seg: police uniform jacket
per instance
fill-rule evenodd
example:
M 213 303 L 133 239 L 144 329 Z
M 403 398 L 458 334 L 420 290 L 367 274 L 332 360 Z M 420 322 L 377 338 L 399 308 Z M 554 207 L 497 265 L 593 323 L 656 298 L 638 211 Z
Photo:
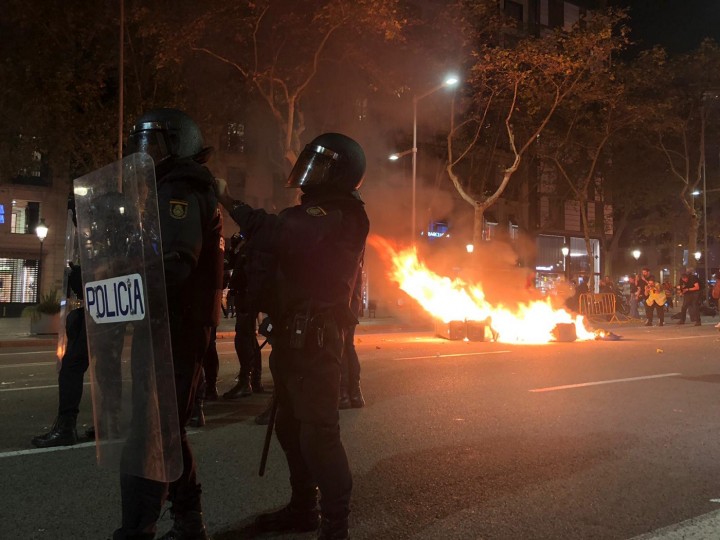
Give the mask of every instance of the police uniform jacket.
M 216 326 L 219 322 L 220 303 L 222 294 L 224 247 L 222 235 L 222 220 L 213 186 L 214 178 L 208 169 L 190 159 L 180 160 L 158 179 L 158 202 L 168 304 L 171 316 L 189 317 L 205 326 Z
M 349 307 L 369 227 L 369 221 L 359 194 L 332 193 L 304 194 L 300 204 L 286 209 L 276 216 L 259 209 L 254 209 L 243 203 L 236 203 L 231 210 L 231 216 L 253 241 L 254 245 L 275 257 L 277 266 L 273 274 L 272 305 L 266 310 L 276 322 L 281 324 L 296 313 L 327 313 L 332 315 L 340 327 L 357 322 Z

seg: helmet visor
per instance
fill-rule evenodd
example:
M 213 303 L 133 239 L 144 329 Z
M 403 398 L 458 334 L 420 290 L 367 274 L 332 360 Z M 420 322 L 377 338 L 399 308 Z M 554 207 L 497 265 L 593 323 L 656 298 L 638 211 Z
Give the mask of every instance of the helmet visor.
M 287 180 L 286 187 L 292 188 L 321 185 L 332 181 L 332 172 L 339 159 L 339 155 L 331 150 L 318 145 L 307 145 L 298 158 Z
M 165 136 L 166 132 L 166 128 L 158 122 L 147 122 L 133 127 L 128 140 L 128 153 L 134 153 L 138 152 L 150 155 L 156 163 L 169 156 L 170 154 L 167 142 Z

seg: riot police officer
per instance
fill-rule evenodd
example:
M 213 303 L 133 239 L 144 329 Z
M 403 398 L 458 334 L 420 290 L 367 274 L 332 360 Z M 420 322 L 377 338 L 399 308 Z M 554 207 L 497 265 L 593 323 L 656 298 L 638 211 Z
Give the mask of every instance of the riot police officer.
M 277 258 L 277 269 L 273 279 L 274 303 L 267 311 L 273 323 L 272 349 L 270 363 L 278 402 L 276 432 L 288 463 L 292 493 L 289 504 L 280 510 L 258 516 L 255 524 L 264 531 L 309 531 L 318 527 L 317 492 L 319 487 L 321 517 L 319 537 L 326 540 L 347 538 L 352 478 L 346 454 L 340 438 L 338 407 L 343 330 L 357 321 L 349 306 L 369 227 L 369 221 L 357 189 L 363 180 L 365 169 L 365 154 L 357 142 L 341 133 L 327 133 L 316 138 L 302 151 L 289 176 L 287 187 L 300 187 L 303 192 L 300 204 L 273 215 L 232 199 L 223 180 L 216 181 L 219 199 L 242 230 Z
M 169 484 L 125 474 L 121 475 L 122 527 L 115 531 L 114 539 L 153 538 L 165 497 L 171 501 L 175 525 L 162 539 L 204 540 L 208 538 L 203 519 L 200 499 L 201 489 L 196 476 L 196 467 L 184 427 L 191 415 L 203 360 L 211 338 L 212 329 L 218 324 L 222 289 L 223 256 L 222 223 L 213 186 L 213 176 L 203 164 L 209 157 L 212 149 L 205 147 L 199 127 L 186 113 L 176 109 L 165 108 L 152 110 L 142 115 L 132 128 L 128 141 L 128 152 L 145 152 L 153 158 L 155 165 L 162 246 L 165 263 L 165 282 L 168 306 L 177 402 L 181 435 L 183 470 L 179 479 Z
M 257 341 L 256 328 L 256 322 L 262 301 L 263 291 L 258 287 L 254 286 L 255 279 L 261 274 L 261 268 L 256 268 L 258 262 L 257 253 L 242 233 L 236 233 L 231 239 L 231 255 L 227 260 L 232 260 L 233 270 L 229 285 L 230 290 L 234 290 L 235 335 L 234 344 L 240 367 L 237 384 L 232 388 L 223 394 L 224 399 L 235 399 L 250 396 L 254 393 L 262 393 L 264 389 L 262 383 L 262 365 L 260 348 Z
M 58 373 L 58 388 L 59 392 L 58 413 L 54 424 L 48 433 L 33 438 L 31 442 L 35 446 L 41 448 L 59 446 L 74 445 L 78 439 L 76 428 L 76 423 L 83 391 L 83 383 L 84 375 L 89 366 L 89 359 L 83 306 L 68 312 L 65 324 L 65 330 L 67 338 L 67 345 L 61 361 L 61 367 Z M 83 295 L 80 267 L 71 263 L 69 268 L 68 287 L 81 302 Z

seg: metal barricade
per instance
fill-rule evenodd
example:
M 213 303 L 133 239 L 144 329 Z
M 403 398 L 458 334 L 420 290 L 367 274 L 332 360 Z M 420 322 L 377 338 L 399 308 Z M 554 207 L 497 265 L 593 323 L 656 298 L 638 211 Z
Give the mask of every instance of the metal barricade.
M 579 313 L 589 319 L 602 318 L 604 321 L 611 322 L 619 321 L 616 311 L 616 299 L 614 293 L 585 293 L 580 295 L 579 300 Z

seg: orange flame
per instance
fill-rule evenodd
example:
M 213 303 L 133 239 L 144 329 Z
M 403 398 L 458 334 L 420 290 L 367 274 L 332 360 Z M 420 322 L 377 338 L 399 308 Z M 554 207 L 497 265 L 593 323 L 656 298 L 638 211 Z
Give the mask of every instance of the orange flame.
M 396 251 L 387 241 L 374 234 L 368 240 L 391 264 L 390 277 L 404 291 L 418 302 L 425 311 L 445 323 L 452 321 L 484 321 L 489 324 L 497 341 L 507 343 L 536 344 L 546 343 L 556 340 L 553 331 L 557 324 L 574 324 L 578 341 L 595 339 L 596 335 L 585 328 L 583 317 L 552 306 L 550 299 L 534 300 L 519 304 L 514 310 L 500 304 L 493 305 L 486 301 L 481 283 L 469 284 L 458 278 L 452 279 L 441 276 L 428 269 L 424 263 L 418 260 L 416 249 L 412 247 Z

